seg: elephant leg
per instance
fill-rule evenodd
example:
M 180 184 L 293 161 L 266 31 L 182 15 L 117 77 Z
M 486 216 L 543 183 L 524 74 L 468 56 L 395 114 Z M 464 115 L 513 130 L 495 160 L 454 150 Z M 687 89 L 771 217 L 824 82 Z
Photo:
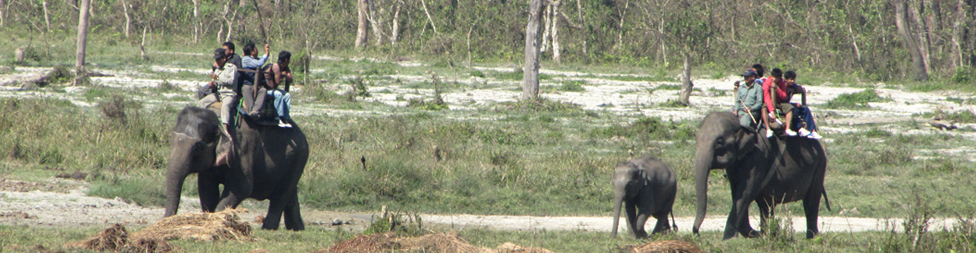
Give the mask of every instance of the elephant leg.
M 636 235 L 636 237 L 640 239 L 646 238 L 649 236 L 648 235 L 645 228 L 644 229 L 647 219 L 651 216 L 646 212 L 642 210 L 637 215 L 636 221 L 634 225 L 634 226 L 638 228 Z
M 751 183 L 747 181 L 736 184 L 733 184 L 732 190 L 733 204 L 727 223 L 723 238 L 724 239 L 729 239 L 735 236 L 737 232 L 743 236 L 749 238 L 758 236 L 760 234 L 750 226 L 748 214 L 749 206 L 753 201 L 758 192 L 758 186 L 749 185 Z
M 262 229 L 277 230 L 280 225 L 282 214 L 285 208 L 286 202 L 292 200 L 283 196 L 279 196 L 276 198 L 274 197 L 269 200 L 270 202 L 267 214 L 263 222 Z
M 819 208 L 821 196 L 822 188 L 815 191 L 811 190 L 808 191 L 807 196 L 803 201 L 803 205 L 806 217 L 807 233 L 807 239 L 811 239 L 820 233 L 817 227 L 819 212 Z
M 670 228 L 667 215 L 669 212 L 663 212 L 658 215 L 653 216 L 657 219 L 657 221 L 654 230 L 653 229 L 652 234 L 656 234 L 660 232 L 663 232 L 670 231 Z
M 627 223 L 629 227 L 630 234 L 636 238 L 641 238 L 640 235 L 643 230 L 643 224 L 639 228 L 637 225 L 637 209 L 635 203 L 632 201 L 625 200 L 624 202 L 626 211 Z
M 209 173 L 198 173 L 198 189 L 201 208 L 203 212 L 214 212 L 220 200 L 219 184 L 215 176 Z
M 287 202 L 284 208 L 284 217 L 286 229 L 297 231 L 301 231 L 305 229 L 304 226 L 304 222 L 301 216 L 300 207 L 296 192 L 295 194 L 290 194 L 290 198 L 286 198 Z
M 227 208 L 237 208 L 242 201 L 250 196 L 251 192 L 249 187 L 245 189 L 238 186 L 236 187 L 225 183 L 225 188 L 220 201 L 217 205 L 216 211 L 221 211 Z

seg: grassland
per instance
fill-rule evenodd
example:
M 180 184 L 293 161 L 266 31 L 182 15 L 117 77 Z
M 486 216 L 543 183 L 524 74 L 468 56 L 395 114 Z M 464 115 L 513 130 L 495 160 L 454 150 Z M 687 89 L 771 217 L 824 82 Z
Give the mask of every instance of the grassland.
M 355 84 L 358 75 L 365 86 L 403 85 L 416 88 L 433 88 L 433 80 L 405 80 L 389 76 L 441 74 L 446 89 L 467 89 L 466 85 L 450 81 L 456 78 L 485 77 L 512 83 L 522 76 L 518 72 L 458 70 L 446 64 L 403 66 L 387 62 L 313 59 L 313 66 L 325 66 L 325 71 L 309 73 L 310 83 L 295 93 L 296 106 L 307 111 L 342 111 L 358 113 L 312 113 L 294 116 L 310 139 L 311 156 L 300 186 L 300 202 L 308 208 L 348 211 L 378 210 L 382 204 L 415 212 L 529 215 L 610 215 L 611 209 L 610 169 L 614 163 L 648 153 L 664 160 L 677 174 L 679 187 L 674 214 L 681 216 L 695 215 L 692 163 L 698 121 L 668 121 L 657 118 L 580 109 L 577 105 L 552 101 L 495 103 L 475 106 L 471 111 L 432 110 L 428 107 L 395 107 L 329 89 L 326 84 Z M 180 93 L 171 87 L 139 89 L 113 87 L 95 84 L 76 92 L 54 83 L 35 92 L 74 97 L 100 106 L 80 106 L 63 99 L 38 98 L 26 92 L 13 92 L 18 98 L 0 98 L 0 177 L 31 181 L 50 178 L 60 170 L 89 172 L 90 195 L 112 198 L 118 196 L 150 207 L 163 205 L 163 186 L 158 183 L 165 173 L 170 131 L 177 111 L 192 101 L 176 99 L 163 102 L 153 98 L 165 93 Z M 834 211 L 820 214 L 878 218 L 895 217 L 924 222 L 920 212 L 932 217 L 972 217 L 975 212 L 970 180 L 976 168 L 966 157 L 937 152 L 947 149 L 972 146 L 969 139 L 946 133 L 913 134 L 893 133 L 875 126 L 864 131 L 831 134 L 825 144 L 829 161 L 826 185 Z M 706 233 L 697 238 L 682 232 L 675 237 L 702 245 L 706 250 L 727 252 L 806 251 L 972 251 L 976 241 L 972 227 L 951 231 L 929 231 L 910 237 L 908 232 L 827 233 L 815 240 L 802 240 L 796 233 L 756 240 L 720 241 L 718 233 Z M 637 241 L 610 238 L 604 233 L 580 232 L 505 232 L 468 229 L 458 233 L 478 246 L 493 247 L 505 241 L 546 247 L 561 252 L 614 252 Z M 150 60 L 141 60 L 132 44 L 95 44 L 89 59 L 97 70 L 137 71 L 149 79 L 198 81 L 199 77 L 189 71 L 172 72 L 152 70 L 157 65 L 195 69 L 208 59 L 205 55 L 150 53 Z M 255 244 L 178 242 L 186 251 L 246 251 L 257 247 L 277 251 L 310 251 L 353 236 L 350 232 L 313 229 L 307 232 L 259 231 L 257 236 L 265 240 Z M 41 229 L 18 227 L 0 227 L 0 250 L 29 251 L 32 244 L 52 247 L 93 234 L 94 228 Z M 615 76 L 606 79 L 630 81 L 668 80 L 676 71 L 606 66 L 589 67 L 561 65 L 553 69 L 587 73 L 596 78 L 598 73 L 628 74 L 650 72 L 646 77 Z M 708 210 L 727 210 L 730 189 L 720 170 L 710 177 Z M 22 66 L 45 66 L 66 65 L 73 51 L 63 47 L 50 47 Z M 209 48 L 199 45 L 186 48 L 175 41 L 159 43 L 153 50 L 192 50 L 206 53 Z M 854 96 L 836 100 L 843 107 L 858 107 L 874 97 Z M 562 92 L 583 92 L 583 82 L 560 80 Z M 51 35 L 45 43 L 64 44 L 71 38 Z M 793 204 L 783 207 L 793 213 L 802 213 L 802 206 Z M 186 184 L 184 195 L 195 195 L 195 184 Z M 972 113 L 952 115 L 972 122 Z M 918 129 L 918 125 L 899 122 L 901 128 Z M 367 158 L 365 171 L 358 159 Z M 546 75 L 547 81 L 563 77 Z M 109 49 L 132 54 L 113 54 Z

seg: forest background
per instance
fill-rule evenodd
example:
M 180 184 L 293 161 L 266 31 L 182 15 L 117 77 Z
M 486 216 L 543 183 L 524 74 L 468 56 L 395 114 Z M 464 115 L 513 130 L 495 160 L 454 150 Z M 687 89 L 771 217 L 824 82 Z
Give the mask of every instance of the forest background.
M 654 1 L 606 0 L 595 1 L 560 0 L 546 2 L 542 43 L 543 59 L 546 63 L 619 64 L 647 67 L 679 68 L 686 52 L 693 66 L 715 69 L 739 69 L 757 62 L 820 75 L 857 78 L 861 81 L 926 80 L 930 77 L 968 82 L 976 62 L 976 0 L 820 1 L 815 0 L 767 1 L 712 1 L 678 0 Z M 416 57 L 440 59 L 452 65 L 485 62 L 511 62 L 519 66 L 524 52 L 528 1 L 496 0 L 469 1 L 453 0 L 388 0 L 234 1 L 119 0 L 115 1 L 93 1 L 89 28 L 96 37 L 152 48 L 156 43 L 202 45 L 217 45 L 224 41 L 234 41 L 242 47 L 245 42 L 273 42 L 275 49 L 287 49 L 307 58 L 311 52 L 361 50 L 365 53 L 397 59 Z M 51 51 L 41 46 L 52 36 L 74 36 L 78 17 L 78 0 L 0 0 L 0 23 L 9 37 L 30 39 L 25 49 L 28 58 L 50 57 Z

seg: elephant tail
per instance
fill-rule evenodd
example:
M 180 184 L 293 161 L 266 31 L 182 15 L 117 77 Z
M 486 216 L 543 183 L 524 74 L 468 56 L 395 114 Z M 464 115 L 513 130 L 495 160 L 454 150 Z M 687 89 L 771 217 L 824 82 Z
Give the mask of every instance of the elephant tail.
M 826 191 L 824 188 L 822 191 L 823 197 L 824 195 L 824 200 L 826 207 L 829 210 L 827 211 L 832 211 L 830 207 L 829 201 L 829 197 L 828 199 Z

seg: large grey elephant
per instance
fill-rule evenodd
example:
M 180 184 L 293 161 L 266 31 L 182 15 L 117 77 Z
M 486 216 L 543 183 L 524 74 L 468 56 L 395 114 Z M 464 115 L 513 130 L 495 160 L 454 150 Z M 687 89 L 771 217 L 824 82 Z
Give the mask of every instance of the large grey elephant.
M 654 216 L 658 220 L 651 234 L 669 230 L 667 216 L 672 213 L 672 207 L 675 200 L 677 186 L 675 177 L 671 170 L 661 161 L 650 156 L 645 156 L 617 164 L 614 171 L 613 183 L 615 192 L 614 205 L 614 214 L 612 235 L 616 237 L 622 204 L 626 208 L 627 220 L 631 235 L 638 239 L 644 238 L 648 236 L 644 226 L 649 216 Z
M 304 230 L 297 194 L 297 186 L 306 164 L 309 152 L 306 137 L 300 128 L 293 123 L 293 128 L 282 128 L 259 125 L 247 117 L 241 117 L 237 128 L 233 127 L 229 130 L 234 139 L 233 148 L 226 165 L 214 166 L 220 121 L 213 111 L 196 107 L 186 107 L 180 113 L 171 137 L 171 151 L 165 184 L 167 197 L 164 217 L 176 214 L 180 203 L 180 194 L 185 178 L 192 173 L 198 173 L 198 185 L 202 209 L 206 212 L 219 211 L 229 207 L 235 208 L 245 199 L 270 200 L 269 210 L 263 222 L 262 229 L 278 229 L 283 214 L 286 228 L 292 230 Z M 224 185 L 223 193 L 218 189 L 219 183 Z
M 824 198 L 829 211 L 829 204 L 824 187 L 824 182 L 827 160 L 824 149 L 818 140 L 799 137 L 787 137 L 782 144 L 776 139 L 759 137 L 765 135 L 750 128 L 740 126 L 738 119 L 729 112 L 711 112 L 705 118 L 696 136 L 697 142 L 695 164 L 695 184 L 697 199 L 697 209 L 693 232 L 697 235 L 707 209 L 707 184 L 709 172 L 714 169 L 725 169 L 730 183 L 733 203 L 724 232 L 723 240 L 735 237 L 737 232 L 746 237 L 754 237 L 760 234 L 749 225 L 748 214 L 749 206 L 754 200 L 759 207 L 761 214 L 761 222 L 765 224 L 776 204 L 785 203 L 802 200 L 807 224 L 807 238 L 812 238 L 818 233 L 817 224 L 821 194 Z

